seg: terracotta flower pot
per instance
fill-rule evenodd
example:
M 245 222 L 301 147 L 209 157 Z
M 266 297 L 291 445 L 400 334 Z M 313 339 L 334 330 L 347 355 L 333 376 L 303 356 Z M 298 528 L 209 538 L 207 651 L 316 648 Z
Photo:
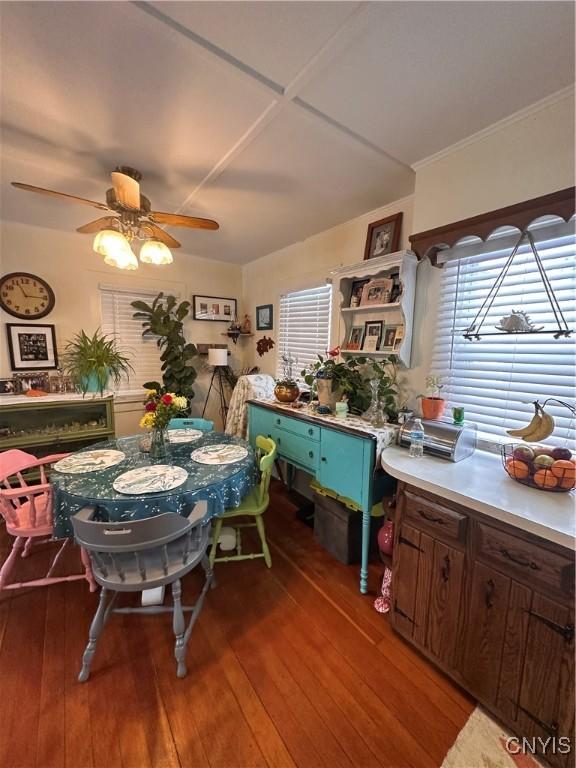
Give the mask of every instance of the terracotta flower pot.
M 333 391 L 333 383 L 332 379 L 318 378 L 316 382 L 317 386 L 318 400 L 320 405 L 324 405 L 329 407 L 334 411 L 336 402 L 340 401 L 341 397 L 341 393 L 340 390 Z
M 422 410 L 423 418 L 433 420 L 441 419 L 444 413 L 446 401 L 442 398 L 436 397 L 424 397 L 422 400 Z

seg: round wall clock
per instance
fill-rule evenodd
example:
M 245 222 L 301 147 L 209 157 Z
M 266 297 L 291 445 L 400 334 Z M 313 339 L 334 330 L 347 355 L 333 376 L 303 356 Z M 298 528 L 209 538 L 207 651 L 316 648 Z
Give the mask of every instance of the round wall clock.
M 0 308 L 16 318 L 25 319 L 41 319 L 51 312 L 55 304 L 55 296 L 53 290 L 45 280 L 33 274 L 22 272 L 14 272 L 0 277 Z

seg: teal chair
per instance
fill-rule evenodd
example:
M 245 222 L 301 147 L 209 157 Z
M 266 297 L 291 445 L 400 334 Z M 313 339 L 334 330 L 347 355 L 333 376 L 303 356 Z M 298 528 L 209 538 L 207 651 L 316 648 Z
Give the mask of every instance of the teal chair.
M 213 528 L 213 541 L 209 557 L 210 569 L 217 562 L 236 561 L 263 557 L 268 568 L 271 568 L 271 557 L 266 539 L 263 515 L 269 504 L 269 489 L 273 465 L 276 457 L 276 444 L 272 439 L 257 435 L 255 442 L 257 450 L 262 454 L 259 463 L 261 475 L 260 483 L 244 498 L 239 506 L 227 510 L 220 516 L 216 518 Z M 221 529 L 225 520 L 229 520 L 238 517 L 254 517 L 254 522 L 237 523 L 231 526 L 236 530 L 236 554 L 232 556 L 226 556 L 216 557 L 217 550 Z M 242 554 L 241 529 L 248 527 L 257 527 L 262 547 L 262 551 L 258 553 Z
M 168 428 L 171 429 L 179 429 L 190 428 L 200 430 L 204 432 L 208 432 L 213 431 L 214 423 L 215 422 L 201 418 L 174 418 L 169 421 Z

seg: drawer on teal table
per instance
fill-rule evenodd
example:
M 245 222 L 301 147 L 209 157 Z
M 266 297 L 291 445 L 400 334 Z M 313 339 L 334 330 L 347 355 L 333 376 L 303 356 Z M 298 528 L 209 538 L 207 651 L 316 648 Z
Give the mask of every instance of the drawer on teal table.
M 273 424 L 274 428 L 288 431 L 292 433 L 306 438 L 309 440 L 320 441 L 320 428 L 303 420 L 273 413 Z
M 303 467 L 314 470 L 318 467 L 320 448 L 319 444 L 312 441 L 307 437 L 300 436 L 281 429 L 277 428 L 272 430 L 271 437 L 276 443 L 279 456 L 286 458 Z

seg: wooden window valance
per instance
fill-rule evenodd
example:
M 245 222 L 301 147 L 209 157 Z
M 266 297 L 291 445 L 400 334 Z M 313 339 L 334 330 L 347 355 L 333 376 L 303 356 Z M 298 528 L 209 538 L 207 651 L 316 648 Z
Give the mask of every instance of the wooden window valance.
M 567 221 L 573 216 L 576 210 L 575 196 L 576 188 L 571 187 L 566 189 L 469 218 L 458 222 L 415 234 L 409 237 L 411 248 L 420 260 L 428 256 L 433 265 L 436 265 L 438 251 L 451 247 L 463 237 L 476 236 L 485 241 L 495 229 L 505 226 L 515 226 L 522 232 L 533 220 L 546 215 L 556 215 Z

